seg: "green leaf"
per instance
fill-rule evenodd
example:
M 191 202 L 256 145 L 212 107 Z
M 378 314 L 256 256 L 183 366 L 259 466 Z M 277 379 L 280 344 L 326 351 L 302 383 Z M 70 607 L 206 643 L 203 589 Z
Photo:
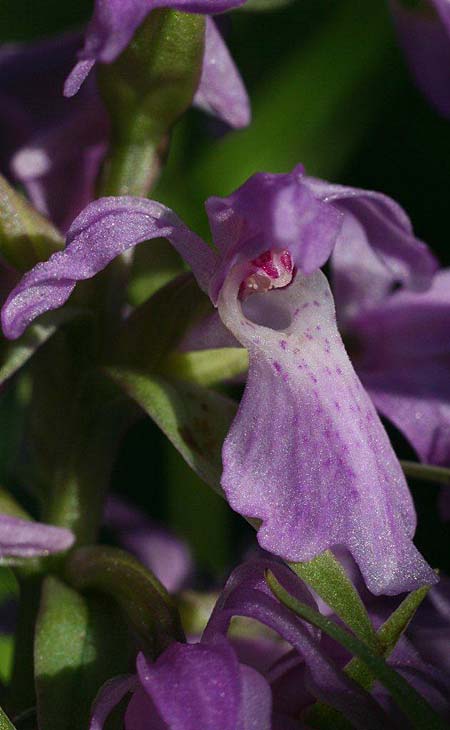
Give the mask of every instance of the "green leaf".
M 124 626 L 112 602 L 98 597 L 85 598 L 54 576 L 47 576 L 43 586 L 41 605 L 36 628 L 35 651 L 35 666 L 39 727 L 54 730 L 87 730 L 91 704 L 104 681 L 127 670 L 128 638 Z
M 446 485 L 450 485 L 450 469 L 448 468 L 429 465 L 415 462 L 406 461 L 400 461 L 402 468 L 406 476 L 415 479 L 440 483 Z
M 12 722 L 11 722 L 1 707 L 0 710 L 0 730 L 16 730 L 16 729 Z
M 144 643 L 146 649 L 152 656 L 156 656 L 174 640 L 184 641 L 184 634 L 176 605 L 164 587 L 153 574 L 131 555 L 116 548 L 100 546 L 80 548 L 70 557 L 66 569 L 66 574 L 72 584 L 80 590 L 94 590 L 107 595 L 116 601 Z
M 171 381 L 160 376 L 121 368 L 109 368 L 105 371 L 157 424 L 184 458 L 191 468 L 208 484 L 220 494 L 222 494 L 220 483 L 222 468 L 221 452 L 224 439 L 229 429 L 236 412 L 237 406 L 231 399 L 193 383 L 178 381 Z
M 0 255 L 10 266 L 20 271 L 26 271 L 40 261 L 45 260 L 54 252 L 62 248 L 64 244 L 62 237 L 52 224 L 32 207 L 24 197 L 12 188 L 4 178 L 0 175 Z
M 203 16 L 162 9 L 151 12 L 138 30 L 132 42 L 115 63 L 102 66 L 99 72 L 100 89 L 111 118 L 111 143 L 101 182 L 102 195 L 146 195 L 158 174 L 167 143 L 164 139 L 172 126 L 190 105 L 200 79 L 203 57 L 205 20 Z
M 246 349 L 237 348 L 222 348 L 170 354 L 164 364 L 164 371 L 168 376 L 190 381 L 206 386 L 214 385 L 233 378 L 246 372 L 248 368 L 248 353 Z
M 296 574 L 316 591 L 321 597 L 352 630 L 354 634 L 375 650 L 379 649 L 377 637 L 367 612 L 361 599 L 355 588 L 342 567 L 331 551 L 326 551 L 307 563 L 290 563 L 290 567 Z
M 376 679 L 382 683 L 390 693 L 400 709 L 410 721 L 412 728 L 432 730 L 444 730 L 445 724 L 423 697 L 380 657 L 374 654 L 368 646 L 357 638 L 344 630 L 339 626 L 307 605 L 295 599 L 281 586 L 272 573 L 268 572 L 267 577 L 267 582 L 274 595 L 286 606 L 300 617 L 318 628 L 337 642 L 365 664 Z

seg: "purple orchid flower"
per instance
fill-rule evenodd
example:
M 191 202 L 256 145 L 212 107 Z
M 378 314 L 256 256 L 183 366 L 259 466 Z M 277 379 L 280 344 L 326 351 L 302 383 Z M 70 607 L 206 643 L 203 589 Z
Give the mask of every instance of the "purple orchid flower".
M 115 60 L 131 41 L 136 30 L 152 10 L 159 8 L 170 8 L 187 12 L 205 14 L 209 16 L 229 10 L 243 4 L 245 0 L 108 0 L 96 0 L 93 16 L 86 31 L 84 48 L 78 54 L 80 59 L 66 80 L 64 89 L 65 95 L 70 97 L 76 94 L 97 62 L 110 63 Z M 241 78 L 218 29 L 211 17 L 207 17 L 203 66 L 199 85 L 194 100 L 194 105 L 218 117 L 234 128 L 246 127 L 250 122 L 250 106 L 247 94 Z
M 450 5 L 448 0 L 418 0 L 417 6 L 410 7 L 401 0 L 389 0 L 399 40 L 407 59 L 410 69 L 416 80 L 418 87 L 435 108 L 445 117 L 450 118 Z
M 265 582 L 265 570 L 270 569 L 290 592 L 299 599 L 313 606 L 314 600 L 304 585 L 284 566 L 276 562 L 267 560 L 245 563 L 231 575 L 217 602 L 200 642 L 189 645 L 174 643 L 153 663 L 142 654 L 137 657 L 137 675 L 130 677 L 116 678 L 103 687 L 94 703 L 90 730 L 100 730 L 111 711 L 127 694 L 131 693 L 124 720 L 125 730 L 196 730 L 200 727 L 204 730 L 220 728 L 224 730 L 277 730 L 303 727 L 298 720 L 272 711 L 273 703 L 272 690 L 267 678 L 254 668 L 240 661 L 227 635 L 230 622 L 234 616 L 244 616 L 271 628 L 290 644 L 297 657 L 302 656 L 307 667 L 305 680 L 313 693 L 307 696 L 309 705 L 318 695 L 347 714 L 357 728 L 381 728 L 382 712 L 377 704 L 337 668 L 321 647 L 318 633 L 306 625 L 274 598 Z
M 186 587 L 193 573 L 193 560 L 187 544 L 166 530 L 152 522 L 146 515 L 130 504 L 115 496 L 110 496 L 107 501 L 104 516 L 105 525 L 113 532 L 118 542 L 122 547 L 136 556 L 140 562 L 152 571 L 170 593 L 176 593 Z
M 345 545 L 355 558 L 372 593 L 400 593 L 437 579 L 411 542 L 417 521 L 407 483 L 374 407 L 354 371 L 337 330 L 333 300 L 326 278 L 319 269 L 327 260 L 338 240 L 351 242 L 361 236 L 370 241 L 381 265 L 410 287 L 427 286 L 437 265 L 425 245 L 415 239 L 407 216 L 394 202 L 382 195 L 331 185 L 305 177 L 300 167 L 291 173 L 279 175 L 257 174 L 228 198 L 210 198 L 206 206 L 218 255 L 182 223 L 171 210 L 153 201 L 129 198 L 105 198 L 87 207 L 70 228 L 66 248 L 28 272 L 10 295 L 2 311 L 3 331 L 8 338 L 17 338 L 38 315 L 63 305 L 79 281 L 93 277 L 118 255 L 142 241 L 165 236 L 193 270 L 201 287 L 209 292 L 224 325 L 249 353 L 249 372 L 244 396 L 223 448 L 222 486 L 232 507 L 242 515 L 262 520 L 258 535 L 260 546 L 290 561 L 307 561 L 331 546 Z
M 62 96 L 62 87 L 80 40 L 79 34 L 71 34 L 28 45 L 5 45 L 0 50 L 0 128 L 2 132 L 2 145 L 0 151 L 1 172 L 12 180 L 23 184 L 34 206 L 45 215 L 49 217 L 65 231 L 73 219 L 94 197 L 94 183 L 107 146 L 108 119 L 96 89 L 94 78 L 88 82 L 78 98 L 69 101 Z
M 0 517 L 0 558 L 29 558 L 47 555 L 64 551 L 70 548 L 74 541 L 74 536 L 69 530 L 3 514 Z
M 26 45 L 17 44 L 0 47 L 0 130 L 2 134 L 2 144 L 0 150 L 0 171 L 8 178 L 23 185 L 34 206 L 65 232 L 76 216 L 95 196 L 95 183 L 107 148 L 109 133 L 108 117 L 98 93 L 94 76 L 90 77 L 76 98 L 64 99 L 61 92 L 81 39 L 80 34 L 68 34 L 57 38 Z M 232 127 L 245 127 L 250 121 L 249 100 L 238 71 L 220 34 L 211 18 L 207 17 L 203 69 L 194 105 L 218 117 Z M 74 74 L 66 85 L 67 96 L 71 96 L 80 88 L 74 86 Z
M 93 15 L 86 31 L 84 48 L 79 53 L 79 60 L 70 75 L 66 83 L 66 94 L 70 96 L 76 93 L 90 72 L 96 62 L 109 63 L 115 60 L 128 45 L 137 29 L 152 10 L 159 8 L 169 8 L 186 12 L 211 15 L 226 11 L 244 4 L 245 0 L 96 0 Z
M 401 287 L 395 274 L 381 267 L 364 236 L 352 239 L 351 245 L 343 241 L 338 242 L 332 257 L 333 285 L 340 328 L 348 344 L 353 362 L 360 378 L 378 410 L 400 430 L 415 449 L 420 459 L 426 463 L 450 467 L 450 269 L 438 271 L 433 277 L 431 287 L 423 292 L 413 292 Z M 443 487 L 443 504 L 449 490 Z

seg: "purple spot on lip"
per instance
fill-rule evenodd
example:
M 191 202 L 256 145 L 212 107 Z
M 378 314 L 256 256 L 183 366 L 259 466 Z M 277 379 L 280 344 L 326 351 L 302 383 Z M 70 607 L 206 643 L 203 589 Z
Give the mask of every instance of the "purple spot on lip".
M 313 300 L 313 302 L 314 306 L 319 307 L 321 306 L 319 302 L 317 300 Z
M 321 327 L 322 326 L 318 325 L 314 328 L 318 331 L 321 331 Z
M 282 369 L 280 363 L 276 361 L 273 364 L 273 366 L 275 370 L 277 373 L 281 373 Z
M 298 308 L 296 308 L 293 314 L 294 317 L 298 315 L 300 311 L 300 309 Z
M 307 302 L 303 304 L 302 309 L 307 309 L 305 308 L 309 307 L 309 302 Z
M 343 374 L 342 373 L 342 371 L 340 367 L 337 367 L 336 369 L 336 373 L 339 375 Z
M 313 337 L 311 333 L 306 332 L 305 335 L 308 340 L 313 340 Z
M 285 340 L 281 340 L 280 343 L 281 348 L 284 350 L 288 349 L 287 348 L 287 341 Z

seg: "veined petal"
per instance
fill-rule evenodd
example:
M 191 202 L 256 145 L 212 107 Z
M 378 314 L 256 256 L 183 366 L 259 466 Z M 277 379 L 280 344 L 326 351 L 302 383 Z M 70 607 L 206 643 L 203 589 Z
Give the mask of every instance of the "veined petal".
M 245 392 L 236 418 L 224 443 L 222 485 L 232 507 L 241 514 L 263 520 L 257 536 L 262 547 L 289 560 L 307 561 L 334 545 L 343 545 L 349 549 L 361 569 L 368 587 L 374 593 L 396 594 L 436 581 L 436 577 L 411 542 L 415 527 L 415 513 L 405 478 L 374 408 L 352 368 L 336 326 L 332 297 L 325 277 L 320 271 L 308 277 L 299 273 L 288 287 L 250 296 L 243 308 L 237 296 L 246 271 L 237 265 L 227 278 L 219 297 L 219 312 L 224 323 L 249 352 L 249 374 Z
M 166 237 L 192 268 L 201 287 L 207 289 L 211 272 L 216 264 L 215 254 L 198 236 L 188 229 L 172 211 L 159 203 L 145 199 L 129 197 L 108 197 L 91 203 L 75 220 L 69 230 L 65 249 L 54 254 L 45 262 L 40 263 L 24 276 L 9 296 L 2 310 L 2 324 L 5 337 L 16 339 L 36 317 L 47 311 L 58 308 L 66 302 L 78 281 L 89 279 L 101 271 L 116 257 L 142 241 L 160 237 Z
M 76 93 L 96 61 L 107 63 L 114 61 L 130 42 L 136 30 L 150 12 L 157 8 L 170 8 L 187 12 L 198 13 L 210 15 L 229 10 L 243 4 L 246 0 L 96 0 L 93 15 L 87 28 L 84 47 L 79 54 L 80 61 L 74 68 L 66 82 L 65 93 L 69 97 Z
M 138 658 L 137 666 L 140 682 L 157 709 L 158 713 L 171 730 L 236 730 L 241 698 L 241 679 L 238 661 L 235 653 L 230 644 L 220 636 L 215 642 L 189 645 L 174 643 L 161 655 L 155 663 L 150 663 L 141 653 Z
M 350 212 L 364 229 L 368 241 L 384 265 L 397 281 L 417 290 L 424 290 L 430 285 L 432 277 L 438 267 L 438 263 L 426 245 L 415 237 L 410 220 L 403 209 L 392 199 L 381 193 L 333 184 L 315 178 L 307 177 L 304 182 L 318 198 L 324 202 L 332 204 L 345 213 Z
M 196 106 L 218 117 L 233 127 L 240 128 L 247 126 L 250 122 L 251 115 L 249 99 L 240 75 L 224 41 L 212 18 L 208 17 L 206 21 L 205 48 L 201 79 L 193 101 Z
M 0 518 L 0 557 L 11 557 L 26 558 L 60 552 L 69 549 L 74 541 L 74 536 L 69 530 L 45 524 L 34 522 L 3 514 Z

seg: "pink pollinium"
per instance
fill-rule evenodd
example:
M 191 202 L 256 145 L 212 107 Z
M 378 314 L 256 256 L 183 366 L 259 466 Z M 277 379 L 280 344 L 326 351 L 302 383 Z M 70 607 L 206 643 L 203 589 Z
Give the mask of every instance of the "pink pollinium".
M 241 284 L 239 295 L 241 299 L 245 299 L 250 295 L 256 293 L 266 292 L 272 289 L 285 287 L 291 283 L 294 273 L 294 267 L 290 252 L 286 249 L 282 250 L 270 250 L 266 251 L 249 263 L 250 272 Z

